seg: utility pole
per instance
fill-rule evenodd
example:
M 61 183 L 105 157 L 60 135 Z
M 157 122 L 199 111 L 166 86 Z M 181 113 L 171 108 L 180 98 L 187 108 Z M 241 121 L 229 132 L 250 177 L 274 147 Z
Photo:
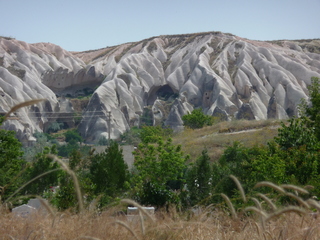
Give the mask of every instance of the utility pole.
M 108 144 L 110 147 L 110 140 L 111 126 L 111 111 L 109 111 L 108 114 L 107 118 L 108 128 Z

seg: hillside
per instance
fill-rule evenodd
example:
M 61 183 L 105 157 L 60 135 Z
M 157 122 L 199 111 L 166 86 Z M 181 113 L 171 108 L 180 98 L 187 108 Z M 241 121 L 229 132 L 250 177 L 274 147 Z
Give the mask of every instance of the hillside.
M 177 131 L 183 128 L 181 117 L 196 108 L 201 107 L 206 114 L 220 117 L 225 120 L 240 119 L 256 120 L 273 119 L 284 119 L 295 115 L 301 99 L 309 97 L 307 87 L 312 76 L 320 77 L 320 40 L 275 41 L 269 42 L 255 41 L 219 32 L 162 36 L 154 37 L 137 42 L 83 52 L 69 52 L 51 43 L 30 44 L 10 38 L 0 38 L 0 70 L 1 112 L 5 112 L 16 103 L 35 98 L 45 98 L 49 100 L 41 105 L 21 110 L 16 114 L 18 119 L 8 121 L 4 127 L 16 131 L 20 140 L 27 143 L 33 140 L 32 135 L 33 131 L 46 131 L 53 122 L 62 122 L 65 127 L 76 127 L 74 116 L 81 119 L 78 130 L 87 142 L 95 142 L 108 134 L 107 115 L 111 111 L 111 138 L 117 138 L 131 127 L 143 124 L 161 124 L 169 126 Z M 71 99 L 87 95 L 88 101 L 81 103 Z
M 249 147 L 265 145 L 275 137 L 278 135 L 278 130 L 281 121 L 279 120 L 269 119 L 271 120 L 259 120 L 255 121 L 245 120 L 235 120 L 227 122 L 223 122 L 217 123 L 212 126 L 207 126 L 200 129 L 187 129 L 173 136 L 173 144 L 180 144 L 185 154 L 189 154 L 192 162 L 200 156 L 202 151 L 206 149 L 211 160 L 212 161 L 217 161 L 223 153 L 226 148 L 230 146 L 236 141 L 241 142 L 244 146 Z

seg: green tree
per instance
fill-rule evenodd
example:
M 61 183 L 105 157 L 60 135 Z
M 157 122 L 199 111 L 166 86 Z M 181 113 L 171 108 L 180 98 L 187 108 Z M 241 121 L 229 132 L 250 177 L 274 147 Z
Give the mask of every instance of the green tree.
M 211 191 L 212 187 L 212 169 L 210 163 L 210 157 L 209 157 L 206 149 L 203 150 L 201 156 L 197 160 L 194 165 L 191 166 L 187 171 L 186 177 L 187 189 L 189 193 L 188 200 L 189 201 L 188 205 L 193 206 L 200 203 L 203 200 L 210 196 Z
M 63 123 L 53 122 L 52 122 L 48 128 L 47 131 L 49 133 L 54 133 L 60 130 L 63 125 Z
M 282 123 L 278 136 L 275 138 L 275 142 L 278 144 L 280 149 L 275 148 L 271 153 L 274 157 L 276 155 L 284 162 L 287 176 L 287 181 L 298 185 L 315 184 L 319 178 L 320 170 L 319 164 L 320 136 L 320 82 L 319 78 L 312 78 L 311 81 L 312 84 L 308 87 L 310 95 L 310 101 L 309 105 L 304 99 L 300 107 L 300 117 L 290 119 L 288 125 Z M 317 187 L 315 191 L 320 192 L 319 184 L 316 184 Z
M 52 158 L 48 157 L 48 154 L 55 154 L 57 153 L 55 144 L 51 148 L 47 147 L 44 148 L 43 152 L 37 154 L 35 160 L 29 164 L 24 175 L 25 183 L 39 176 L 44 173 L 54 170 L 54 171 L 50 173 L 38 178 L 24 188 L 25 194 L 36 194 L 42 196 L 44 192 L 49 190 L 51 186 L 59 186 L 59 176 L 63 173 L 58 163 L 52 160 Z
M 112 198 L 117 196 L 116 195 L 124 191 L 128 186 L 129 178 L 129 174 L 128 167 L 123 158 L 122 150 L 119 146 L 117 142 L 112 141 L 109 147 L 105 151 L 105 152 L 94 155 L 91 159 L 90 174 L 92 182 L 95 185 L 94 190 L 94 194 L 99 195 L 101 194 Z
M 83 142 L 83 140 L 81 136 L 79 134 L 76 129 L 72 129 L 74 130 L 69 130 L 64 133 L 66 142 L 74 141 L 77 142 L 81 142 L 79 143 Z
M 82 196 L 86 196 L 86 201 L 89 202 L 93 200 L 94 196 L 94 185 L 90 178 L 89 165 L 90 167 L 90 156 L 85 155 L 81 153 L 81 152 L 77 150 L 73 150 L 69 156 L 69 167 L 76 175 L 78 179 L 80 185 L 78 191 L 80 190 Z M 69 209 L 73 209 L 78 206 L 78 199 L 76 195 L 76 191 L 72 177 L 67 173 L 63 172 L 60 177 L 59 186 L 60 186 L 55 194 L 52 195 L 51 203 L 61 210 Z
M 137 173 L 134 173 L 133 180 L 135 198 L 143 204 L 150 204 L 158 206 L 163 206 L 168 203 L 178 203 L 178 197 L 170 187 L 170 183 L 181 180 L 183 176 L 183 171 L 186 167 L 186 162 L 189 156 L 185 156 L 181 150 L 181 145 L 176 146 L 172 144 L 172 139 L 168 138 L 165 143 L 162 139 L 158 139 L 157 144 L 143 143 L 139 144 L 138 149 L 134 152 L 135 158 L 134 167 L 135 165 Z
M 247 177 L 246 181 L 250 186 L 254 186 L 257 182 L 264 181 L 268 181 L 272 182 L 276 184 L 281 184 L 288 183 L 287 172 L 287 167 L 286 162 L 282 155 L 282 150 L 278 148 L 275 142 L 272 141 L 268 143 L 268 147 L 261 147 L 256 149 L 256 153 L 260 154 L 251 155 L 250 164 L 251 167 Z
M 163 128 L 160 126 L 143 126 L 140 132 L 140 138 L 142 142 L 147 143 L 155 143 L 160 139 L 158 138 L 163 138 L 165 139 L 172 136 L 173 130 L 169 128 Z
M 23 153 L 21 150 L 21 144 L 15 136 L 15 132 L 11 131 L 0 129 L 0 188 L 2 200 L 6 199 L 9 196 L 18 188 L 21 183 L 17 177 L 24 167 L 26 163 L 22 158 Z M 1 124 L 2 123 L 3 119 L 0 119 Z
M 122 134 L 120 137 L 121 142 L 125 142 L 123 143 L 133 145 L 137 146 L 141 141 L 140 136 L 141 129 L 137 127 L 132 127 L 130 130 Z
M 52 139 L 49 139 L 49 135 L 44 133 L 38 132 L 37 131 L 32 135 L 36 138 L 36 142 L 31 146 L 22 148 L 24 153 L 24 154 L 23 158 L 28 162 L 29 162 L 33 161 L 38 153 L 43 151 L 45 147 L 50 147 L 53 145 L 48 141 L 52 141 Z
M 65 145 L 59 146 L 58 149 L 58 155 L 62 157 L 67 157 L 74 151 L 79 149 L 80 147 L 78 143 L 79 142 L 77 142 L 73 139 L 71 140 Z
M 267 168 L 274 164 L 278 162 L 267 160 L 268 152 L 268 148 L 260 146 L 256 146 L 249 148 L 244 146 L 239 142 L 234 142 L 233 145 L 226 148 L 223 154 L 218 161 L 213 164 L 213 171 L 212 178 L 213 188 L 215 193 L 223 193 L 229 196 L 233 196 L 237 191 L 237 187 L 234 182 L 229 176 L 232 175 L 236 176 L 241 183 L 243 188 L 247 191 L 251 190 L 255 184 L 259 181 L 266 181 L 274 179 L 278 177 L 270 178 L 276 173 L 269 171 L 273 169 Z M 279 167 L 276 164 L 274 167 L 275 168 Z M 279 177 L 281 179 L 281 172 Z M 283 165 L 279 163 L 281 167 Z
M 312 77 L 311 80 L 311 85 L 308 87 L 310 99 L 310 105 L 305 104 L 303 105 L 305 112 L 304 110 L 305 115 L 308 119 L 306 122 L 307 126 L 313 128 L 316 137 L 317 137 L 318 141 L 320 141 L 320 79 L 316 77 Z
M 284 150 L 287 150 L 291 148 L 298 148 L 305 145 L 308 150 L 315 150 L 319 149 L 319 142 L 317 138 L 313 127 L 308 127 L 305 122 L 307 120 L 303 117 L 304 118 L 291 118 L 289 121 L 289 125 L 287 125 L 283 123 L 281 123 L 281 128 L 278 129 L 278 136 L 274 138 L 275 142 Z
M 319 78 L 312 77 L 311 84 L 308 88 L 309 90 L 310 100 L 309 104 L 304 98 L 300 106 L 300 117 L 296 117 L 289 120 L 289 125 L 282 123 L 279 133 L 275 140 L 283 149 L 288 149 L 292 147 L 300 147 L 305 145 L 308 150 L 319 150 L 320 146 L 319 144 L 320 138 L 320 82 Z
M 205 126 L 211 126 L 213 123 L 213 119 L 215 119 L 211 116 L 205 115 L 202 110 L 201 108 L 197 109 L 194 109 L 191 114 L 189 113 L 186 115 L 182 116 L 182 119 L 184 123 L 184 126 L 194 129 L 201 128 Z

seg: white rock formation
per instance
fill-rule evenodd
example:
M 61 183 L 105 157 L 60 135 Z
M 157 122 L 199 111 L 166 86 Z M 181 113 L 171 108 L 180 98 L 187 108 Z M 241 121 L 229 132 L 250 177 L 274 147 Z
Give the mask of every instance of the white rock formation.
M 129 43 L 97 50 L 78 53 L 70 53 L 53 44 L 48 43 L 30 44 L 12 39 L 0 38 L 0 111 L 6 112 L 17 103 L 36 98 L 44 98 L 48 100 L 40 105 L 19 110 L 16 115 L 18 119 L 5 122 L 5 128 L 16 130 L 20 139 L 26 141 L 32 140 L 32 134 L 35 130 L 40 131 L 45 130 L 49 123 L 68 117 L 64 113 L 74 111 L 67 100 L 57 99 L 57 96 L 74 96 L 94 92 L 85 111 L 78 129 L 87 142 L 94 142 L 108 135 L 108 117 L 110 112 L 111 138 L 117 138 L 132 126 L 137 126 L 144 123 L 165 124 L 177 130 L 183 128 L 181 117 L 196 108 L 201 107 L 206 114 L 219 116 L 225 119 L 239 118 L 256 119 L 278 118 L 283 119 L 297 114 L 297 106 L 302 98 L 308 98 L 308 87 L 312 77 L 320 77 L 320 40 L 280 41 L 270 42 L 254 41 L 218 32 L 204 33 L 155 37 L 134 43 Z
M 42 132 L 49 124 L 59 118 L 60 112 L 60 105 L 56 95 L 60 92 L 66 91 L 66 87 L 71 86 L 75 89 L 86 84 L 92 84 L 92 77 L 95 73 L 94 67 L 87 65 L 80 59 L 73 56 L 72 54 L 53 44 L 48 43 L 30 44 L 12 39 L 4 38 L 0 37 L 0 113 L 8 112 L 10 108 L 17 104 L 29 100 L 42 98 L 47 100 L 36 106 L 23 108 L 17 111 L 13 119 L 5 121 L 3 127 L 7 129 L 16 131 L 18 138 L 27 145 L 27 143 L 34 140 L 33 133 L 36 131 Z M 61 78 L 63 84 L 62 88 L 56 87 Z M 96 76 L 95 80 L 101 82 L 101 76 Z M 62 113 L 65 114 L 65 107 Z M 89 69 L 85 72 L 83 69 Z
M 149 39 L 136 43 L 128 44 L 110 49 L 103 55 L 92 63 L 97 69 L 107 75 L 103 83 L 96 91 L 93 98 L 88 107 L 91 121 L 83 121 L 79 128 L 83 136 L 90 141 L 95 141 L 107 133 L 107 121 L 106 112 L 111 111 L 112 115 L 111 126 L 112 138 L 116 138 L 139 120 L 143 116 L 147 109 L 151 109 L 153 122 L 161 122 L 178 130 L 183 127 L 181 116 L 200 106 L 206 114 L 221 116 L 225 119 L 236 118 L 261 119 L 274 118 L 287 118 L 297 114 L 297 106 L 302 98 L 307 98 L 308 91 L 307 87 L 312 76 L 320 77 L 320 55 L 303 50 L 298 44 L 286 41 L 282 41 L 283 46 L 268 42 L 252 41 L 227 34 L 217 33 L 195 34 L 171 36 L 162 36 Z M 179 96 L 172 104 L 168 114 L 164 114 L 160 100 L 166 93 Z

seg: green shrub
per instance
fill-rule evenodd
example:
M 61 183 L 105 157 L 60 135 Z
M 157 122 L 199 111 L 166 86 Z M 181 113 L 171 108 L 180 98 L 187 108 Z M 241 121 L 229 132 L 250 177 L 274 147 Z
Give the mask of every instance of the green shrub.
M 178 196 L 170 187 L 170 183 L 181 180 L 183 176 L 183 171 L 186 167 L 186 162 L 189 157 L 184 155 L 180 145 L 176 146 L 172 144 L 172 140 L 170 138 L 165 142 L 159 138 L 156 144 L 151 144 L 144 142 L 142 142 L 134 153 L 135 159 L 134 165 L 137 171 L 134 175 L 132 180 L 134 198 L 143 204 L 151 204 L 160 207 L 164 206 L 166 204 L 172 203 L 179 204 Z M 182 186 L 178 186 L 179 189 Z
M 106 137 L 102 136 L 102 138 L 101 136 L 98 142 L 98 145 L 101 146 L 107 146 L 108 144 L 108 139 Z
M 63 123 L 53 122 L 52 122 L 48 128 L 47 131 L 49 133 L 54 133 L 60 130 L 63 125 Z
M 173 130 L 169 128 L 163 128 L 160 126 L 143 126 L 140 132 L 140 135 L 139 135 L 142 142 L 147 143 L 155 143 L 160 139 L 158 138 L 163 138 L 165 139 L 171 136 L 172 136 Z
M 24 175 L 25 183 L 36 177 L 42 174 L 53 170 L 57 170 L 41 177 L 35 180 L 24 188 L 24 194 L 34 194 L 42 196 L 44 192 L 49 190 L 51 186 L 55 186 L 59 185 L 59 177 L 62 173 L 58 163 L 54 162 L 52 158 L 48 157 L 48 154 L 55 154 L 57 153 L 55 144 L 51 148 L 45 147 L 43 151 L 37 154 L 35 158 L 28 166 L 25 171 Z
M 81 142 L 79 143 L 83 142 L 83 139 L 82 138 L 77 131 L 78 130 L 72 129 L 74 130 L 69 130 L 64 133 L 66 142 L 71 142 L 69 141 L 73 140 L 77 142 Z
M 197 109 L 194 109 L 190 115 L 190 113 L 186 115 L 183 116 L 182 119 L 184 123 L 184 126 L 194 129 L 201 128 L 205 126 L 211 126 L 213 123 L 213 119 L 215 119 L 211 116 L 206 115 L 203 113 L 201 108 Z
M 130 130 L 124 133 L 120 136 L 120 139 L 123 144 L 135 145 L 136 146 L 141 142 L 140 135 L 141 129 L 137 127 L 132 127 Z

